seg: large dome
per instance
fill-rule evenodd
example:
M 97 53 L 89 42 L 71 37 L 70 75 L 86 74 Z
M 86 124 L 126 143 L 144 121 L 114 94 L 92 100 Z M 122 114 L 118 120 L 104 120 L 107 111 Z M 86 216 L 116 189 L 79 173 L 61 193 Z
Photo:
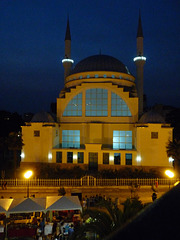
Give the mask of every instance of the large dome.
M 79 62 L 71 72 L 70 74 L 80 73 L 81 72 L 100 71 L 108 71 L 119 72 L 123 73 L 130 74 L 127 68 L 122 62 L 115 58 L 107 55 L 95 55 L 86 58 Z

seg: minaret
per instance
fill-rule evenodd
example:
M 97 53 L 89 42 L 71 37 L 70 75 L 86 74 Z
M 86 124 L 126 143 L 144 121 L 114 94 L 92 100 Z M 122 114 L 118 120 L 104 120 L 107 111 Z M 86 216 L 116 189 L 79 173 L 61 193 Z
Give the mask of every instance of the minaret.
M 133 59 L 136 65 L 137 77 L 137 90 L 139 101 L 139 116 L 141 116 L 143 112 L 143 69 L 146 59 L 147 58 L 143 56 L 143 33 L 141 21 L 141 16 L 139 11 L 139 18 L 137 34 L 137 56 Z
M 69 16 L 67 20 L 67 25 L 65 39 L 65 55 L 63 60 L 62 61 L 64 69 L 64 82 L 66 81 L 66 77 L 70 74 L 70 71 L 72 67 L 72 65 L 74 62 L 71 58 L 71 36 L 70 31 L 69 20 Z

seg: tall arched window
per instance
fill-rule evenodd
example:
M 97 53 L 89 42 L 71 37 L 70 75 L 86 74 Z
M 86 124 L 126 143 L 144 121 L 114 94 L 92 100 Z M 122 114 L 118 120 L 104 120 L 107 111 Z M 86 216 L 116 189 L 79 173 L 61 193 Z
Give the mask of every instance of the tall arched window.
M 86 90 L 86 116 L 108 116 L 108 91 L 105 89 L 97 88 L 93 88 L 95 89 L 90 89 Z
M 65 109 L 63 113 L 63 116 L 82 116 L 82 93 L 80 93 L 74 97 L 68 104 Z
M 111 116 L 132 116 L 128 106 L 124 100 L 119 96 L 116 94 L 112 92 L 111 95 Z

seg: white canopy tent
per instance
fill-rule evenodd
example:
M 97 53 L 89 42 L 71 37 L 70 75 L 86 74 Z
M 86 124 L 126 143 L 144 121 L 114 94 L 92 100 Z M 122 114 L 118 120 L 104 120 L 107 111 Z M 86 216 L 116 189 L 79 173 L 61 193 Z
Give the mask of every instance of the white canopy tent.
M 82 211 L 82 207 L 80 203 L 79 198 L 76 196 L 50 196 L 46 197 L 46 207 L 45 211 L 54 211 L 71 210 L 78 210 Z
M 35 212 L 39 212 L 44 211 L 46 203 L 46 199 L 44 198 L 19 198 L 17 199 L 13 199 L 13 201 L 10 206 L 8 210 L 8 213 L 20 213 Z
M 56 211 L 69 210 L 78 210 L 82 211 L 82 208 L 78 197 L 76 196 L 48 196 L 45 198 L 27 198 L 7 199 L 0 199 L 0 213 L 6 213 L 7 215 L 11 213 L 19 213 L 38 212 Z
M 8 210 L 10 206 L 13 201 L 13 199 L 0 199 L 0 213 L 7 213 Z

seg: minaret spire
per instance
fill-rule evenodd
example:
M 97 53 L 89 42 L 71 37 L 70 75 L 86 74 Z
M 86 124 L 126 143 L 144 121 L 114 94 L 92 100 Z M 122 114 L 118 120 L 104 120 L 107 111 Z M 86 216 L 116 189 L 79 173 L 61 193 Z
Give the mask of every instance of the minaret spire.
M 65 41 L 68 40 L 72 41 L 71 40 L 70 28 L 69 23 L 69 15 L 67 21 L 66 33 L 65 37 Z
M 139 20 L 138 24 L 137 37 L 143 37 L 143 32 L 141 20 L 141 14 L 139 9 Z
M 137 33 L 137 55 L 134 59 L 135 65 L 136 63 L 137 79 L 137 90 L 139 101 L 139 116 L 141 116 L 143 112 L 143 69 L 146 59 L 147 58 L 143 56 L 143 41 L 144 37 L 143 36 L 143 32 L 141 20 L 141 15 L 139 10 L 139 17 Z
M 72 66 L 73 62 L 74 62 L 71 58 L 71 36 L 70 31 L 69 16 L 68 16 L 67 20 L 67 24 L 65 38 L 65 52 L 64 59 L 62 61 L 64 68 L 64 81 L 66 81 L 66 78 L 70 73 Z

